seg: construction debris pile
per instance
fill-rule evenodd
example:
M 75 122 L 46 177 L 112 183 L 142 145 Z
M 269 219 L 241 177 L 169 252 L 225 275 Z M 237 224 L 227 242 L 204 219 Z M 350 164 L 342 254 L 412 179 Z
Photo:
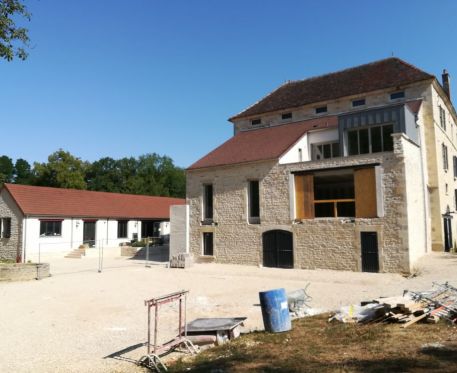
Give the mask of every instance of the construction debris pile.
M 403 296 L 386 298 L 378 298 L 368 302 L 362 302 L 360 306 L 356 305 L 344 306 L 333 316 L 328 321 L 336 320 L 347 323 L 361 323 L 388 322 L 401 323 L 403 327 L 407 327 L 419 321 L 431 323 L 435 323 L 442 319 L 446 320 L 452 323 L 457 323 L 457 289 L 447 283 L 442 284 L 434 283 L 431 290 L 419 292 L 405 290 Z

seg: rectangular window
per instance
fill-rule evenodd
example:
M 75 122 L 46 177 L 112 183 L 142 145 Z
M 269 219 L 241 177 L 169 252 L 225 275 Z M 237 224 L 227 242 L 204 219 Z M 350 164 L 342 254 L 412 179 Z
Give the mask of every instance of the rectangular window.
M 365 99 L 356 99 L 358 100 L 353 100 L 352 102 L 352 106 L 355 107 L 361 106 L 365 105 L 366 102 Z
M 403 98 L 405 97 L 405 92 L 403 91 L 398 91 L 400 92 L 395 92 L 391 94 L 390 95 L 390 99 L 393 100 Z
M 353 130 L 349 130 L 347 133 L 348 155 L 355 155 L 380 152 L 391 151 L 393 150 L 393 139 L 391 135 L 393 134 L 393 125 L 385 125 L 383 126 L 371 127 Z
M 252 119 L 251 121 L 251 125 L 260 125 L 261 123 L 261 119 L 259 118 L 255 118 L 257 119 Z
M 316 114 L 325 113 L 327 112 L 327 106 L 323 106 L 321 107 L 317 107 L 315 110 L 315 112 Z
M 203 255 L 208 256 L 213 256 L 213 233 L 211 232 L 204 232 L 203 235 Z
M 204 185 L 203 198 L 203 216 L 204 222 L 208 223 L 212 223 L 213 217 L 213 185 L 211 184 L 206 184 Z
M 0 218 L 0 238 L 10 238 L 11 236 L 11 218 Z
M 120 220 L 119 219 L 118 224 L 117 238 L 127 238 L 128 236 L 128 230 L 127 232 L 128 226 L 128 220 Z
M 292 117 L 292 113 L 290 112 L 286 113 L 283 113 L 281 117 L 283 121 L 284 120 L 291 119 Z
M 448 150 L 446 145 L 442 144 L 442 152 L 443 164 L 443 168 L 446 172 L 448 169 Z
M 61 236 L 62 226 L 62 220 L 41 220 L 40 223 L 40 236 Z
M 346 171 L 329 175 L 325 174 L 320 175 L 315 173 L 314 178 L 314 205 L 315 217 L 354 217 L 355 215 L 354 177 L 352 171 Z
M 331 143 L 317 144 L 313 144 L 312 147 L 312 159 L 314 160 L 318 160 L 332 158 L 339 157 L 340 153 L 339 148 L 339 143 L 337 142 L 333 142 Z
M 457 210 L 457 189 L 455 189 L 454 192 L 454 205 L 456 212 Z
M 257 224 L 260 223 L 260 212 L 259 189 L 259 181 L 257 180 L 252 180 L 250 181 L 249 182 L 249 193 L 248 197 L 249 205 L 249 223 L 253 224 Z
M 455 156 L 453 156 L 453 164 L 454 178 L 457 178 L 457 157 Z
M 446 114 L 444 109 L 440 106 L 439 107 L 440 121 L 440 125 L 446 132 Z

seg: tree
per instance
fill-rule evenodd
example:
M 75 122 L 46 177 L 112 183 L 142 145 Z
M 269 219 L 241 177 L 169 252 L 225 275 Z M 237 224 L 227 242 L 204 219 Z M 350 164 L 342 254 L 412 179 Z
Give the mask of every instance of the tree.
M 48 163 L 34 163 L 34 169 L 37 185 L 65 188 L 86 189 L 85 175 L 88 165 L 80 159 L 61 149 L 48 156 Z
M 13 178 L 14 170 L 14 166 L 12 160 L 12 159 L 5 155 L 4 155 L 0 157 L 0 185 L 1 187 L 4 183 L 8 183 L 12 182 Z
M 32 173 L 30 164 L 25 160 L 21 158 L 20 158 L 16 160 L 14 168 L 14 182 L 17 184 L 24 184 L 26 185 L 33 184 L 33 175 Z
M 86 181 L 88 190 L 112 192 L 120 192 L 122 188 L 122 177 L 117 163 L 119 162 L 109 157 L 105 157 L 94 162 L 88 166 L 86 173 Z
M 27 58 L 28 54 L 23 46 L 27 47 L 29 43 L 28 30 L 25 28 L 16 26 L 15 20 L 19 15 L 30 21 L 31 15 L 27 10 L 20 0 L 0 0 L 0 57 L 9 61 L 13 60 L 14 56 L 18 57 L 19 59 L 24 60 Z

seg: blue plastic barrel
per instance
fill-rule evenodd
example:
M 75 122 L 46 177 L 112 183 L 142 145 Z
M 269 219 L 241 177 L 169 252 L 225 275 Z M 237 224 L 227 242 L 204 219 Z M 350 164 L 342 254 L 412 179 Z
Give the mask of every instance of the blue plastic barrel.
M 262 292 L 259 292 L 259 296 L 265 330 L 274 333 L 287 331 L 291 330 L 291 320 L 288 305 L 286 292 L 284 288 L 281 288 Z

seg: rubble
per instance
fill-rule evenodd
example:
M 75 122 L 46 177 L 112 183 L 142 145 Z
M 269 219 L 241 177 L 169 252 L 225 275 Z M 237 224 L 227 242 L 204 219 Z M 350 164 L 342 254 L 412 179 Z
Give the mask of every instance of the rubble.
M 419 321 L 430 323 L 437 323 L 441 318 L 452 323 L 457 323 L 457 289 L 447 283 L 442 284 L 434 283 L 432 289 L 420 292 L 405 290 L 403 296 L 384 298 L 378 298 L 368 302 L 362 302 L 360 306 L 356 305 L 345 306 L 328 320 L 331 321 L 336 320 L 347 323 L 360 323 L 389 322 L 400 323 L 405 328 Z

